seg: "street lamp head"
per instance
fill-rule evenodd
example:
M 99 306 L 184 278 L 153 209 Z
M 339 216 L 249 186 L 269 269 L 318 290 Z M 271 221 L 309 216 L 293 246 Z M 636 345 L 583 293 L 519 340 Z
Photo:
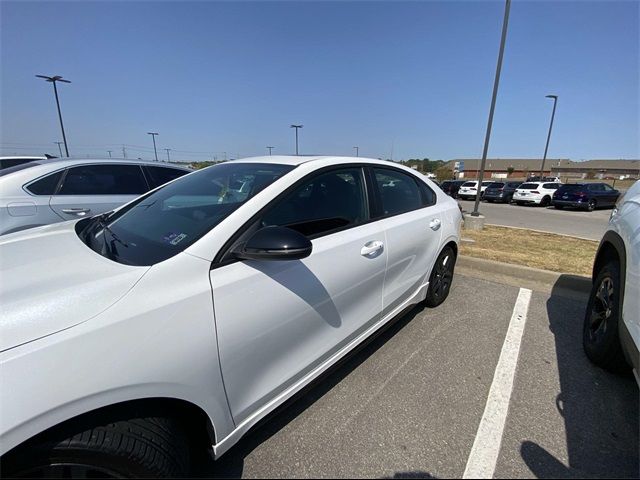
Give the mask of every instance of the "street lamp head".
M 147 132 L 147 134 L 152 135 L 160 135 L 156 132 Z
M 546 95 L 546 98 L 551 98 L 556 99 L 559 97 L 556 95 Z
M 293 124 L 289 127 L 292 128 L 301 128 L 304 126 L 302 125 L 295 125 Z
M 62 79 L 64 78 L 58 75 L 54 76 L 36 75 L 36 77 L 44 79 L 48 82 L 55 82 L 57 81 L 65 83 L 71 83 L 70 81 Z

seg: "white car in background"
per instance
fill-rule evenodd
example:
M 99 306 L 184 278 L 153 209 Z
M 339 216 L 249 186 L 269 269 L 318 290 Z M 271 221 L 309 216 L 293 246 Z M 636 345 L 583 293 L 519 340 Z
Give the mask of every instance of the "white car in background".
M 475 200 L 477 192 L 478 181 L 469 181 L 462 184 L 457 194 L 459 198 L 466 200 Z M 485 191 L 488 186 L 495 182 L 492 180 L 487 181 L 482 181 L 481 188 L 481 198 Z
M 157 162 L 99 159 L 45 159 L 17 165 L 0 171 L 0 235 L 59 222 L 97 215 L 114 209 L 130 201 L 138 196 L 167 182 L 191 172 L 187 169 Z
M 640 341 L 640 181 L 637 181 L 618 202 L 611 216 L 607 230 L 602 239 L 595 259 L 592 276 L 593 284 L 585 316 L 583 334 L 583 347 L 589 359 L 596 364 L 608 370 L 619 372 L 633 368 L 636 378 L 639 383 L 640 355 L 639 351 Z
M 551 205 L 553 195 L 563 184 L 559 182 L 528 182 L 520 185 L 515 191 L 513 195 L 512 201 L 518 205 L 533 204 L 545 207 Z
M 0 391 L 0 474 L 28 477 L 188 476 L 190 447 L 207 446 L 217 459 L 253 426 L 414 303 L 435 307 L 447 298 L 454 273 L 462 217 L 458 204 L 417 171 L 383 161 L 342 157 L 289 157 L 269 156 L 222 163 L 188 175 L 140 197 L 112 213 L 6 235 L 0 238 L 2 311 L 0 345 L 2 384 Z

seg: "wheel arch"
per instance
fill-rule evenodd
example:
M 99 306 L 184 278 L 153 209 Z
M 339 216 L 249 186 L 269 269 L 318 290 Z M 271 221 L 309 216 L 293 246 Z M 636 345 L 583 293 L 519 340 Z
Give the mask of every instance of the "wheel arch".
M 601 268 L 610 260 L 617 260 L 619 265 L 621 278 L 620 293 L 620 301 L 622 306 L 625 292 L 626 264 L 626 251 L 623 239 L 614 231 L 610 230 L 606 232 L 601 241 L 594 261 L 592 272 L 592 282 L 594 282 Z
M 72 435 L 92 425 L 131 418 L 159 416 L 174 416 L 184 422 L 189 442 L 201 443 L 209 448 L 216 443 L 216 435 L 215 428 L 208 414 L 199 406 L 186 400 L 167 397 L 150 397 L 124 401 L 96 408 L 74 416 L 43 430 L 35 434 L 9 450 L 2 455 L 3 458 L 23 449 L 28 449 L 30 445 L 43 441 L 54 436 L 62 438 L 66 435 Z

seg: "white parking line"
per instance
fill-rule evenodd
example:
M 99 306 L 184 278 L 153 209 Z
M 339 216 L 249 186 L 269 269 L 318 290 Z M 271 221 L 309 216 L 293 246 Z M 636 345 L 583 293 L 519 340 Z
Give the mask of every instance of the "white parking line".
M 510 398 L 512 391 L 521 342 L 526 322 L 532 291 L 524 288 L 520 288 L 508 329 L 498 362 L 483 415 L 462 478 L 492 478 L 498 457 L 504 428 L 507 416 Z

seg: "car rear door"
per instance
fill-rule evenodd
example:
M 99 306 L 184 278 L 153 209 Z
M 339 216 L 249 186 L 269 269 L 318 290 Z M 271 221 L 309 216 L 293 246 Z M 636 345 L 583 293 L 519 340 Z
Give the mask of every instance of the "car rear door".
M 221 366 L 229 403 L 235 422 L 240 423 L 277 396 L 283 394 L 342 350 L 381 318 L 383 281 L 387 257 L 383 231 L 379 222 L 369 222 L 369 204 L 367 199 L 364 171 L 361 167 L 344 167 L 310 175 L 281 199 L 276 201 L 254 220 L 248 232 L 270 225 L 287 226 L 311 238 L 313 250 L 310 256 L 301 260 L 275 261 L 242 260 L 214 266 L 211 275 Z
M 66 171 L 57 193 L 50 198 L 50 206 L 63 220 L 70 220 L 95 215 L 112 210 L 146 192 L 149 188 L 139 165 L 131 164 L 88 164 L 70 167 Z
M 371 169 L 377 201 L 377 214 L 380 218 L 379 222 L 385 231 L 385 244 L 387 248 L 388 261 L 383 294 L 383 316 L 395 311 L 417 294 L 426 286 L 431 268 L 439 251 L 441 239 L 443 216 L 442 204 L 437 203 L 435 193 L 425 184 L 409 173 L 395 168 L 375 167 Z

